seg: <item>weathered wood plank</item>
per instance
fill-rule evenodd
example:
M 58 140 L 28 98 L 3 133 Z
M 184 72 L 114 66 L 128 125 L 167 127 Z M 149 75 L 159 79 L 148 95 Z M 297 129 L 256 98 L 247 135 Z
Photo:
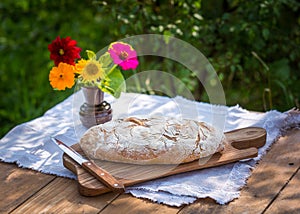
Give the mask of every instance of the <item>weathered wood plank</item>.
M 292 179 L 275 200 L 268 209 L 267 208 L 266 214 L 279 213 L 295 213 L 299 214 L 300 212 L 300 171 L 298 170 L 296 174 Z
M 85 197 L 80 195 L 78 191 L 76 181 L 64 178 L 57 178 L 49 184 L 12 212 L 13 213 L 23 213 L 21 214 L 30 213 L 93 213 L 97 213 L 113 200 L 117 195 L 116 193 L 105 194 L 100 197 Z
M 272 147 L 268 153 L 263 158 L 253 172 L 246 185 L 241 192 L 241 197 L 225 206 L 217 205 L 214 201 L 209 199 L 205 200 L 199 200 L 198 202 L 183 208 L 179 213 L 260 213 L 264 211 L 292 176 L 297 170 L 300 164 L 300 130 L 291 130 L 286 137 L 281 137 Z
M 17 168 L 16 164 L 11 164 L 0 162 L 0 193 L 1 191 L 0 198 L 0 213 L 8 213 L 30 197 L 54 179 L 56 177 L 50 175 L 42 174 L 38 172 L 26 169 Z
M 122 194 L 104 209 L 101 213 L 102 214 L 122 213 L 139 214 L 137 213 L 157 214 L 155 213 L 160 214 L 162 213 L 167 214 L 173 214 L 178 212 L 179 208 L 171 207 L 165 205 L 154 203 L 150 201 L 142 199 L 135 198 L 132 196 L 128 194 Z

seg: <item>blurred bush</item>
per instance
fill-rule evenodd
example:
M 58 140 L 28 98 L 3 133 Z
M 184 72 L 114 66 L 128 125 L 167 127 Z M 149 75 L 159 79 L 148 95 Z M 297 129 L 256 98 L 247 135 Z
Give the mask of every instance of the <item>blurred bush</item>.
M 296 0 L 205 0 L 199 1 L 185 0 L 149 0 L 141 1 L 131 0 L 121 1 L 63 0 L 59 1 L 35 0 L 20 0 L 16 1 L 2 0 L 0 4 L 0 16 L 1 20 L 0 37 L 0 74 L 1 82 L 0 86 L 1 100 L 0 104 L 1 136 L 14 126 L 20 123 L 42 115 L 45 111 L 71 94 L 72 90 L 61 92 L 53 91 L 48 82 L 48 74 L 53 65 L 49 58 L 47 46 L 58 34 L 62 37 L 69 36 L 76 40 L 82 49 L 100 50 L 111 42 L 128 36 L 151 33 L 174 36 L 191 44 L 200 50 L 211 62 L 218 74 L 225 90 L 227 105 L 239 104 L 245 108 L 252 110 L 261 111 L 272 109 L 287 110 L 295 106 L 299 108 L 300 76 L 300 3 Z M 146 68 L 159 69 L 174 74 L 184 82 L 198 100 L 209 101 L 201 85 L 196 80 L 193 75 L 182 66 L 161 58 L 145 57 L 139 71 Z M 152 93 L 145 89 L 141 92 Z M 83 50 L 82 56 L 86 56 Z

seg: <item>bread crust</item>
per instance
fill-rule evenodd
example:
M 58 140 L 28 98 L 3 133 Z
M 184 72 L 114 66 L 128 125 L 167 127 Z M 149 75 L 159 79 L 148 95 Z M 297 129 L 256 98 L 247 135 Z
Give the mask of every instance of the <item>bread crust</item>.
M 200 158 L 208 156 L 220 151 L 224 148 L 225 139 L 223 133 L 217 130 L 211 126 L 205 123 L 186 119 L 178 120 L 174 118 L 162 117 L 139 118 L 135 117 L 129 117 L 112 121 L 92 127 L 84 134 L 80 141 L 80 145 L 85 154 L 90 158 L 116 162 L 139 164 L 145 165 L 148 164 L 175 164 L 191 162 Z

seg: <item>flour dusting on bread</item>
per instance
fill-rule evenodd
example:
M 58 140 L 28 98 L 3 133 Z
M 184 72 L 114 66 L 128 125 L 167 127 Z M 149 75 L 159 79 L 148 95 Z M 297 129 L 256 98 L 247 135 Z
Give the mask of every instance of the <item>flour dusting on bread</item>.
M 80 141 L 80 146 L 89 158 L 118 162 L 138 164 L 176 164 L 190 162 L 213 154 L 224 149 L 225 138 L 222 132 L 203 122 L 199 122 L 192 120 L 185 119 L 179 120 L 174 118 L 153 116 L 148 118 L 128 117 L 129 118 L 118 119 L 99 125 L 90 128 L 83 136 Z

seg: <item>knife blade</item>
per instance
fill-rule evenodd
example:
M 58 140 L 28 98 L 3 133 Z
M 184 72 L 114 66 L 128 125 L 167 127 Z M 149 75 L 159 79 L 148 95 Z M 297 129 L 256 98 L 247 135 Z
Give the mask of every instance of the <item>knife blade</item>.
M 63 151 L 70 157 L 79 164 L 86 170 L 96 178 L 100 181 L 102 182 L 113 191 L 116 192 L 124 192 L 125 190 L 124 186 L 121 182 L 116 179 L 109 173 L 105 170 L 99 166 L 93 161 L 85 158 L 73 149 L 54 137 L 51 137 L 51 140 Z

